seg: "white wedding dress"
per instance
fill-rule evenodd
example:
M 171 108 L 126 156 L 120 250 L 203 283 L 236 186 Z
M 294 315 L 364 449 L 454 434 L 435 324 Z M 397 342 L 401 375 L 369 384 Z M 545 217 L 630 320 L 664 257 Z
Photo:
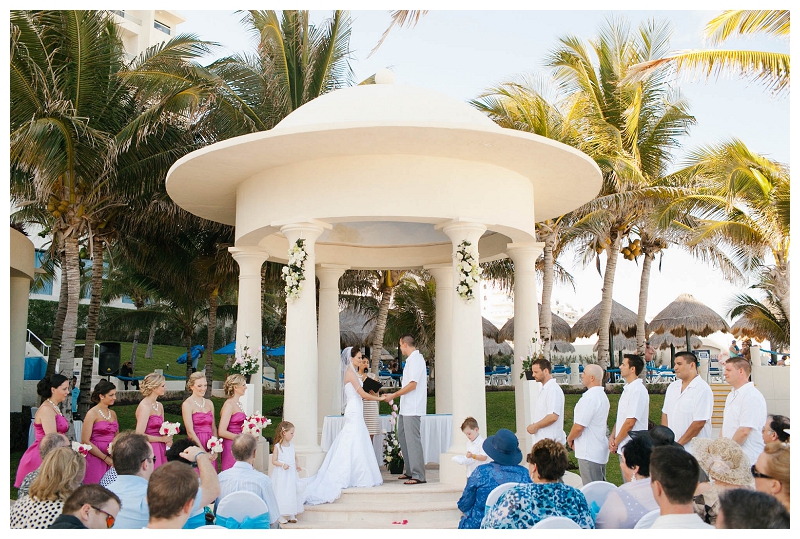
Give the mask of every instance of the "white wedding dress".
M 309 478 L 309 482 L 305 492 L 305 504 L 312 505 L 332 502 L 339 498 L 343 489 L 350 487 L 370 487 L 382 484 L 382 479 L 374 451 L 363 416 L 363 400 L 351 383 L 347 382 L 344 387 L 347 401 L 344 415 L 345 419 L 344 425 L 332 444 L 317 474 Z

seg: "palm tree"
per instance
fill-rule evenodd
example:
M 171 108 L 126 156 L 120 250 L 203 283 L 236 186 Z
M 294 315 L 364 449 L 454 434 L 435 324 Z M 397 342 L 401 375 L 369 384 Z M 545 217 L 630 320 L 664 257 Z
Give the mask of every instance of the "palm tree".
M 662 57 L 641 63 L 631 68 L 628 80 L 640 80 L 649 76 L 656 70 L 664 66 L 673 66 L 677 72 L 698 72 L 705 75 L 707 80 L 713 74 L 717 76 L 722 73 L 737 73 L 741 76 L 762 84 L 776 95 L 785 95 L 789 93 L 790 69 L 790 55 L 763 51 L 710 49 L 673 52 Z M 704 33 L 711 45 L 719 45 L 732 35 L 749 36 L 761 33 L 788 39 L 790 32 L 790 10 L 729 10 L 722 13 L 707 24 Z
M 644 22 L 635 33 L 624 20 L 609 19 L 589 45 L 572 36 L 564 37 L 549 56 L 548 61 L 568 98 L 573 100 L 583 119 L 581 130 L 594 146 L 592 154 L 603 173 L 603 185 L 599 196 L 574 212 L 577 221 L 564 236 L 564 241 L 581 241 L 582 247 L 581 258 L 585 264 L 594 259 L 600 273 L 600 253 L 607 252 L 603 288 L 598 360 L 605 368 L 609 357 L 608 338 L 616 263 L 624 241 L 639 220 L 650 212 L 657 201 L 676 194 L 676 189 L 658 184 L 665 175 L 680 136 L 686 135 L 694 120 L 688 111 L 688 104 L 667 81 L 668 69 L 661 68 L 650 77 L 638 82 L 624 82 L 631 65 L 662 57 L 667 50 L 671 31 L 668 23 Z
M 421 18 L 427 14 L 429 10 L 395 10 L 390 11 L 391 21 L 389 27 L 385 30 L 376 46 L 373 48 L 367 56 L 367 58 L 371 57 L 383 43 L 388 36 L 391 30 L 396 26 L 399 28 L 407 27 L 412 28 L 418 24 Z

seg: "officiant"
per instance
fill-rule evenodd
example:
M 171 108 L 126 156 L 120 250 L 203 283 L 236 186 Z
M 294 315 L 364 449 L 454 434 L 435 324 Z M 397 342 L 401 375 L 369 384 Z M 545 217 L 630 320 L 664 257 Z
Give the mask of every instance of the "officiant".
M 365 399 L 363 402 L 363 414 L 371 442 L 374 442 L 374 436 L 381 433 L 381 427 L 379 417 L 379 402 Z M 362 383 L 364 390 L 373 395 L 378 395 L 381 385 L 375 374 L 369 372 L 369 361 L 366 357 L 362 357 L 362 361 L 358 367 L 357 371 Z

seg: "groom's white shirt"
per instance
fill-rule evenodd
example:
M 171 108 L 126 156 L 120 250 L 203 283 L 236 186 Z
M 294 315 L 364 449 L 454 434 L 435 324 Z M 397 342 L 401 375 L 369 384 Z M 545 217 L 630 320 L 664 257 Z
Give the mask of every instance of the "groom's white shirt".
M 400 396 L 400 415 L 407 416 L 421 416 L 426 415 L 427 395 L 427 378 L 426 365 L 423 357 L 419 351 L 415 350 L 407 358 L 402 377 L 402 387 L 406 387 L 409 383 L 413 381 L 417 383 L 415 390 Z

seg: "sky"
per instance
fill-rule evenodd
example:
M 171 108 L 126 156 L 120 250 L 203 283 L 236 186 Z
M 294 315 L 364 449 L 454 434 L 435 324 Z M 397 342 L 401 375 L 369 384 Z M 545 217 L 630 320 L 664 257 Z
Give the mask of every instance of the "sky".
M 560 38 L 572 35 L 584 40 L 590 39 L 607 19 L 625 19 L 634 28 L 649 20 L 668 20 L 672 25 L 671 49 L 676 50 L 706 47 L 702 37 L 703 27 L 720 11 L 638 11 L 611 9 L 591 11 L 444 11 L 432 10 L 413 28 L 394 29 L 380 48 L 370 58 L 366 58 L 391 21 L 387 10 L 352 11 L 351 63 L 356 83 L 387 66 L 396 73 L 396 83 L 427 88 L 466 102 L 496 84 L 527 74 L 549 77 L 545 59 Z M 789 98 L 775 98 L 756 84 L 730 77 L 707 81 L 684 76 L 677 80 L 680 90 L 689 101 L 697 123 L 676 151 L 675 167 L 680 166 L 687 152 L 704 145 L 713 144 L 735 137 L 740 138 L 752 149 L 784 163 L 790 163 L 789 133 L 790 129 Z M 743 291 L 743 287 L 730 285 L 713 269 L 695 262 L 690 256 L 673 246 L 653 265 L 647 314 L 648 321 L 682 293 L 688 293 L 726 317 L 734 293 Z M 240 23 L 241 15 L 226 11 L 178 10 L 187 20 L 177 29 L 223 45 L 202 63 L 236 52 L 254 50 L 255 40 Z M 602 279 L 592 264 L 584 270 L 567 254 L 560 260 L 575 276 L 576 288 L 557 286 L 553 297 L 580 310 L 587 311 L 601 300 Z M 614 299 L 636 312 L 638 305 L 640 266 L 620 258 L 616 273 Z M 732 39 L 725 47 L 789 52 L 788 40 L 769 38 Z M 331 11 L 311 10 L 312 22 L 318 23 L 330 16 Z

